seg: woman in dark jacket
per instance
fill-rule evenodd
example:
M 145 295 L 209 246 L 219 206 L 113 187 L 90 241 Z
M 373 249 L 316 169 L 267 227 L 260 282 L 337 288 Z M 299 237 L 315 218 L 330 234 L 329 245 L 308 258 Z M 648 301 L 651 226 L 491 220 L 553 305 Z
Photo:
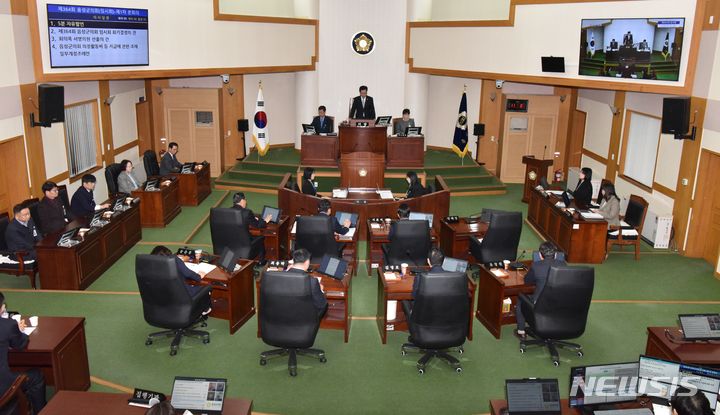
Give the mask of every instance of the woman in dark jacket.
M 314 183 L 315 173 L 314 168 L 310 167 L 306 167 L 303 172 L 302 185 L 301 189 L 303 194 L 308 194 L 313 196 L 317 196 L 317 190 Z
M 572 193 L 575 200 L 575 203 L 578 208 L 586 208 L 590 205 L 592 197 L 592 169 L 585 167 L 581 169 L 578 183 L 575 189 Z
M 425 188 L 422 185 L 417 175 L 414 171 L 409 171 L 406 175 L 406 179 L 408 183 L 408 189 L 406 194 L 406 198 L 411 198 L 421 196 L 425 194 L 426 192 Z

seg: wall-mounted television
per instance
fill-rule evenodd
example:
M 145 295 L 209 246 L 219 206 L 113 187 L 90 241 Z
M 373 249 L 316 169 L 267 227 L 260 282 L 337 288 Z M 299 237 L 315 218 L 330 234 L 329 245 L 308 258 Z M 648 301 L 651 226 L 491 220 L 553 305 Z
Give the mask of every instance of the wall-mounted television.
M 623 18 L 621 19 L 583 19 L 581 25 L 579 60 L 579 75 L 648 80 L 679 81 L 685 22 L 685 18 Z
M 56 68 L 131 66 L 149 65 L 148 24 L 148 10 L 110 7 L 102 7 L 60 4 L 47 4 L 48 41 L 51 67 Z

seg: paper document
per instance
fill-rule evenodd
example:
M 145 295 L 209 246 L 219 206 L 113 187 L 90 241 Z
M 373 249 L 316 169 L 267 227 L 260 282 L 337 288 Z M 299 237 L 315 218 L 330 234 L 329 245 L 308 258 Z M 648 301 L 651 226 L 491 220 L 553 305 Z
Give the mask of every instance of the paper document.
M 657 404 L 653 404 L 653 411 L 654 415 L 670 415 L 672 414 L 672 410 L 670 406 Z
M 398 275 L 396 273 L 392 272 L 384 272 L 384 276 L 387 281 L 395 281 L 400 279 Z
M 380 229 L 382 227 L 381 224 L 377 223 L 371 223 L 371 229 Z
M 332 197 L 335 198 L 340 198 L 344 199 L 347 198 L 348 194 L 348 193 L 347 189 L 333 189 L 332 193 Z
M 622 235 L 625 236 L 638 236 L 638 232 L 634 229 L 622 229 Z M 619 235 L 617 230 L 614 231 L 610 232 L 610 235 L 615 236 Z
M 24 334 L 29 335 L 38 327 L 26 327 L 23 331 Z
M 194 272 L 199 273 L 207 274 L 216 269 L 217 267 L 218 266 L 212 264 L 206 263 L 197 263 L 199 264 L 187 262 L 185 264 L 188 268 Z
M 391 190 L 378 190 L 377 192 L 379 195 L 381 199 L 386 200 L 384 199 L 388 199 L 390 200 L 394 198 Z
M 631 409 L 606 410 L 595 410 L 594 413 L 596 415 L 651 415 L 654 413 L 648 408 L 635 408 Z
M 491 273 L 497 277 L 502 278 L 504 278 L 508 276 L 508 274 L 502 269 L 493 269 L 492 268 Z
M 603 217 L 601 214 L 592 212 L 580 212 L 581 216 L 585 219 L 603 219 Z
M 296 232 L 297 224 L 297 220 L 296 223 L 295 221 L 291 230 L 291 234 L 295 234 Z
M 547 193 L 560 196 L 561 195 L 565 192 L 562 190 L 546 190 L 546 194 Z
M 352 239 L 354 236 L 356 228 L 352 227 L 351 227 L 346 234 L 342 235 L 340 235 L 340 239 Z
M 621 220 L 620 223 L 622 227 L 631 227 L 628 223 L 623 220 Z
M 397 300 L 388 300 L 387 303 L 387 308 L 386 317 L 387 321 L 391 321 L 396 319 L 397 315 Z
M 557 202 L 556 202 L 555 206 L 561 208 L 565 208 L 565 204 L 563 202 L 559 201 Z

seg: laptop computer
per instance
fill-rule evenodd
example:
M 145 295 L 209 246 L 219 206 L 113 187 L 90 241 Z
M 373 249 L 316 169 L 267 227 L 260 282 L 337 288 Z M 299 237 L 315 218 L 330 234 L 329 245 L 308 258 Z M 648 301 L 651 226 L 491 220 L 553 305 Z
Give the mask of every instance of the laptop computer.
M 346 272 L 348 266 L 348 262 L 344 260 L 338 258 L 332 257 L 326 254 L 322 257 L 321 263 L 317 271 L 323 274 L 339 280 L 343 279 Z
M 678 316 L 683 334 L 684 339 L 689 340 L 720 340 L 720 314 L 716 313 L 711 313 L 709 314 L 681 314 Z
M 221 415 L 224 402 L 227 383 L 227 379 L 219 378 L 205 378 L 185 377 L 177 376 L 174 381 L 172 391 L 171 404 L 178 413 L 188 410 L 194 413 L 199 413 L 213 415 Z
M 281 212 L 282 211 L 278 208 L 265 205 L 262 211 L 261 218 L 259 219 L 263 220 L 269 215 L 271 215 L 271 219 L 270 222 L 272 223 L 276 223 L 277 225 Z
M 357 227 L 358 215 L 357 213 L 353 213 L 337 211 L 335 214 L 335 216 L 340 224 L 342 225 L 345 220 L 350 220 L 351 224 L 350 228 L 351 227 Z
M 445 257 L 443 261 L 442 267 L 444 271 L 451 272 L 466 272 L 468 265 L 468 261 L 463 260 L 449 257 Z
M 506 382 L 506 398 L 508 405 L 508 415 L 552 415 L 561 413 L 559 387 L 557 379 L 508 379 Z

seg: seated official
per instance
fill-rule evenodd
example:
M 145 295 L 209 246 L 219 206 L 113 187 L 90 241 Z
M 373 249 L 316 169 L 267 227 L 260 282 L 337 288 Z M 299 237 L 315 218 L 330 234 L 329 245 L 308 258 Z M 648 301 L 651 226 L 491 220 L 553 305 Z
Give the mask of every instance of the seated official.
M 426 189 L 422 185 L 417 175 L 414 171 L 409 171 L 406 175 L 406 180 L 408 183 L 408 189 L 406 193 L 406 198 L 411 198 L 421 196 L 426 194 Z
M 178 161 L 176 156 L 179 149 L 178 143 L 173 142 L 168 143 L 168 149 L 163 155 L 160 162 L 159 175 L 166 175 L 172 173 L 177 173 L 181 171 L 182 167 L 182 163 Z
M 294 251 L 292 255 L 293 262 L 287 270 L 286 272 L 300 273 L 307 274 L 310 264 L 311 255 L 309 251 L 303 248 L 301 248 Z M 324 294 L 323 287 L 317 278 L 311 277 L 311 290 L 313 303 L 318 311 L 318 315 L 321 319 L 327 308 L 327 300 Z
M 671 402 L 672 412 L 673 415 L 713 415 L 714 413 L 711 408 L 709 401 L 705 394 L 696 389 L 692 390 L 684 386 L 679 386 L 676 390 Z
M 141 183 L 139 179 L 138 179 L 133 172 L 134 167 L 132 162 L 128 160 L 122 160 L 121 165 L 121 171 L 118 177 L 118 192 L 130 194 L 134 190 L 138 189 Z
M 233 209 L 241 210 L 242 222 L 242 226 L 255 228 L 258 229 L 266 228 L 267 224 L 272 220 L 272 215 L 268 215 L 264 218 L 258 219 L 252 211 L 247 208 L 247 200 L 245 194 L 242 192 L 238 192 L 233 195 Z M 264 244 L 261 243 L 258 254 L 259 265 L 265 265 L 265 251 Z M 251 242 L 256 238 L 252 237 Z
M 95 210 L 102 209 L 109 207 L 109 204 L 96 205 L 93 194 L 96 183 L 96 177 L 91 174 L 84 174 L 81 180 L 82 184 L 73 195 L 71 201 L 71 212 L 76 217 L 86 217 L 94 213 Z
M 310 167 L 306 167 L 303 172 L 302 183 L 301 189 L 303 194 L 306 194 L 314 196 L 318 196 L 316 186 L 314 182 L 315 176 L 315 172 L 314 168 Z
M 368 87 L 364 85 L 359 87 L 359 96 L 354 97 L 352 103 L 349 118 L 354 119 L 370 119 L 374 120 L 376 117 L 373 98 L 367 95 Z
M 348 233 L 351 226 L 351 222 L 348 218 L 341 225 L 338 220 L 337 217 L 333 216 L 334 230 L 335 234 L 344 235 Z M 331 205 L 329 201 L 324 199 L 319 202 L 318 207 L 318 215 L 324 215 L 331 216 L 332 212 Z
M 428 265 L 432 268 L 426 274 L 440 273 L 444 273 L 445 272 L 442 266 L 445 257 L 443 253 L 439 248 L 434 247 L 430 249 L 427 261 Z M 414 279 L 413 284 L 412 297 L 415 298 L 418 289 L 419 283 L 420 278 L 416 275 Z
M 178 272 L 185 280 L 185 286 L 190 296 L 193 296 L 199 292 L 202 288 L 202 286 L 189 284 L 190 280 L 199 283 L 205 275 L 204 273 L 197 273 L 189 269 L 185 264 L 181 258 L 176 255 L 174 255 L 170 249 L 162 245 L 158 245 L 151 251 L 151 255 L 174 257 Z
M 572 193 L 576 207 L 582 209 L 587 207 L 591 204 L 592 196 L 592 170 L 587 167 L 583 167 L 579 175 L 579 179 L 575 189 Z
M 535 284 L 535 289 L 531 297 L 533 302 L 537 301 L 546 283 L 551 267 L 563 266 L 567 265 L 565 261 L 555 259 L 557 248 L 552 242 L 544 242 L 539 246 L 540 261 L 533 262 L 524 279 L 525 284 Z M 523 341 L 526 337 L 526 322 L 519 303 L 516 306 L 516 312 L 517 328 L 514 334 Z
M 24 319 L 19 322 L 10 318 L 0 318 L 0 395 L 5 393 L 16 379 L 18 374 L 10 370 L 8 362 L 8 352 L 10 348 L 17 350 L 21 350 L 27 347 L 29 340 L 29 335 L 22 333 L 26 326 Z M 43 374 L 40 369 L 31 369 L 23 373 L 27 376 L 27 381 L 23 383 L 22 389 L 27 397 L 32 409 L 31 413 L 34 415 L 38 414 L 46 404 L 46 388 Z M 4 315 L 6 312 L 5 296 L 0 292 L 0 314 Z
M 410 212 L 411 211 L 409 207 L 405 202 L 399 205 L 397 211 L 397 215 L 398 221 L 408 220 Z M 390 226 L 388 237 L 388 239 L 392 240 L 395 230 L 396 226 L 396 222 L 393 222 Z
M 598 209 L 593 209 L 593 211 L 603 216 L 603 218 L 607 221 L 609 226 L 620 226 L 620 220 L 619 216 L 620 212 L 620 199 L 616 194 L 614 185 L 611 183 L 606 183 L 601 187 L 601 191 L 603 198 L 597 201 L 600 205 Z
M 38 230 L 31 216 L 29 208 L 23 203 L 14 206 L 13 209 L 14 218 L 7 226 L 4 237 L 9 251 L 24 251 L 28 253 L 22 257 L 26 260 L 36 259 L 35 244 L 42 239 L 42 235 Z
M 318 116 L 315 116 L 310 124 L 314 127 L 317 134 L 324 134 L 333 133 L 334 127 L 333 120 L 329 117 L 326 116 L 326 107 L 322 105 L 318 107 Z
M 402 113 L 402 119 L 397 121 L 394 126 L 393 134 L 398 135 L 406 135 L 406 129 L 409 127 L 415 127 L 414 119 L 410 118 L 410 109 L 405 108 Z
M 38 214 L 42 227 L 41 232 L 46 234 L 56 232 L 64 228 L 72 219 L 62 201 L 59 197 L 59 190 L 57 184 L 51 181 L 47 181 L 42 185 L 42 189 L 44 196 L 38 205 Z

